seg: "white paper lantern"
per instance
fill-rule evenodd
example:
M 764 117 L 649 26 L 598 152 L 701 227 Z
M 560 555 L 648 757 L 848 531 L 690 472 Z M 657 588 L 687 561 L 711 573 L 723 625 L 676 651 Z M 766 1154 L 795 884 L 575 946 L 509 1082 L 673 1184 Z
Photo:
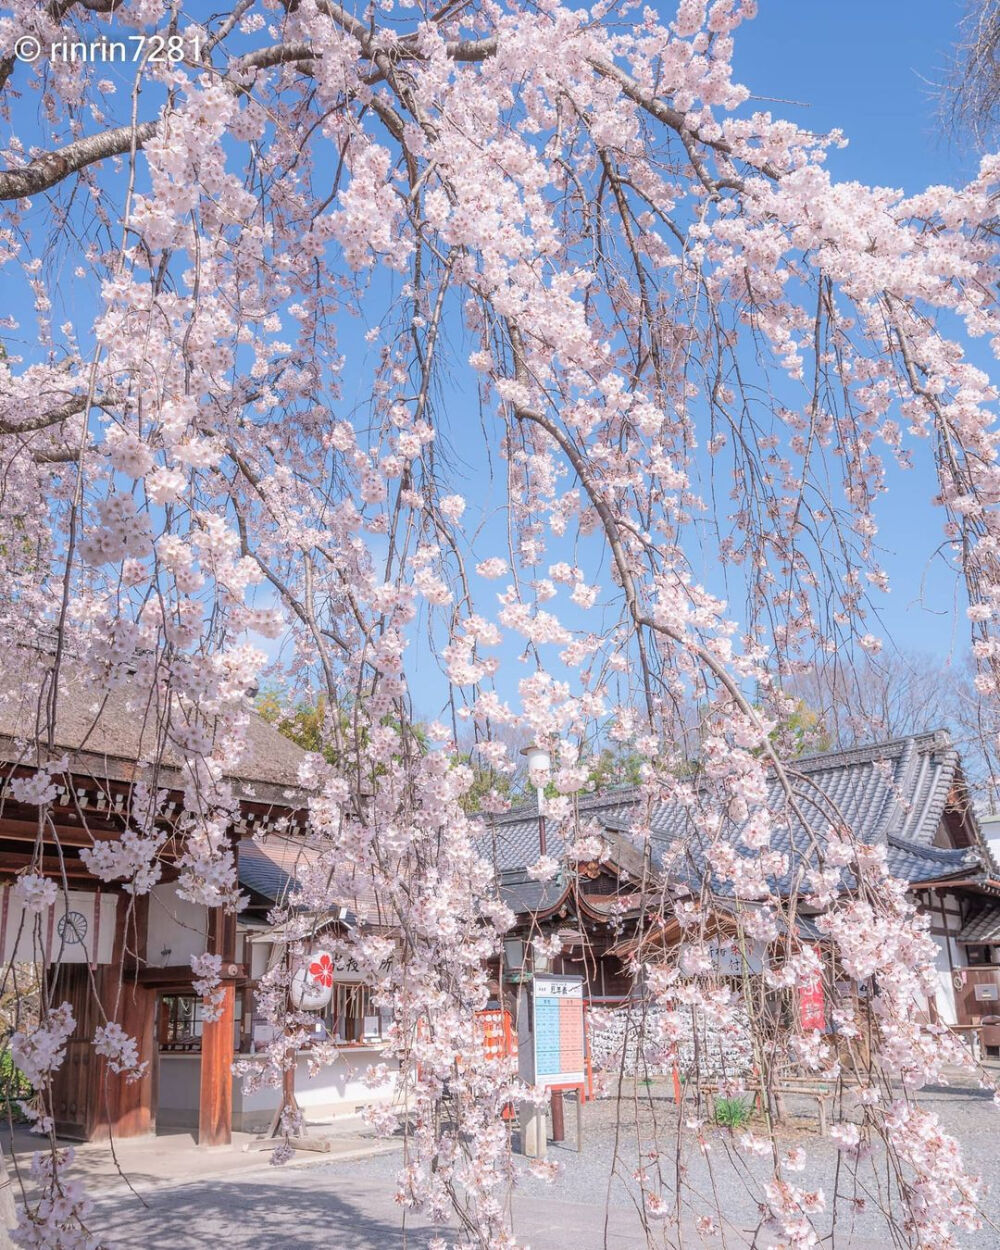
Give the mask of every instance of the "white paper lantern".
M 294 1010 L 319 1011 L 326 1007 L 332 999 L 334 980 L 334 964 L 330 952 L 319 950 L 304 958 L 293 972 L 289 987 L 289 999 Z

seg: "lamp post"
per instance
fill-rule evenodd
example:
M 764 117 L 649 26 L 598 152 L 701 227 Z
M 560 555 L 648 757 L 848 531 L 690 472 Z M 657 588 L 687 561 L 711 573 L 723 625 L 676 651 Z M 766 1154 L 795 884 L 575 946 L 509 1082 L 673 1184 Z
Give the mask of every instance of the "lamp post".
M 536 744 L 521 749 L 521 754 L 526 757 L 529 776 L 535 786 L 537 805 L 540 856 L 544 857 L 547 853 L 546 828 L 545 817 L 542 805 L 543 787 L 532 779 L 548 773 L 551 763 L 550 753 Z M 564 1140 L 564 1111 L 562 1090 L 551 1090 L 552 1133 L 553 1141 L 560 1142 Z
M 532 745 L 521 749 L 521 754 L 526 757 L 529 779 L 542 773 L 547 773 L 552 760 L 548 751 L 536 745 Z M 536 792 L 539 832 L 540 855 L 544 856 L 547 852 L 545 817 L 542 809 L 543 787 L 534 782 Z

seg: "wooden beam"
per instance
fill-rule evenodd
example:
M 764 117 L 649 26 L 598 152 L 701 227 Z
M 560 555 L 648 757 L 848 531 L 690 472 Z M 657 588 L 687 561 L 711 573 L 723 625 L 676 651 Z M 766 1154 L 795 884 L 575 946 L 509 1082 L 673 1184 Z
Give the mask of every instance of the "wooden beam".
M 54 832 L 52 826 L 46 826 L 42 838 L 43 843 L 50 845 L 58 841 L 63 846 L 88 847 L 99 841 L 108 841 L 120 839 L 124 831 L 122 827 L 109 829 L 78 825 L 74 827 L 56 824 Z M 0 821 L 0 839 L 22 842 L 37 842 L 39 835 L 38 822 L 24 821 L 3 817 Z
M 137 968 L 130 962 L 125 966 L 124 974 L 129 981 L 134 980 L 141 986 L 154 987 L 163 990 L 168 988 L 180 993 L 192 993 L 191 986 L 194 976 L 190 964 Z M 224 964 L 221 973 L 221 980 L 235 983 L 245 981 L 247 974 L 246 966 L 242 964 Z
M 55 855 L 33 856 L 29 853 L 21 852 L 0 851 L 0 875 L 15 875 L 30 864 L 34 871 L 39 871 L 45 876 L 60 880 L 64 873 L 67 877 L 78 878 L 87 878 L 96 887 L 99 883 L 81 859 L 68 856 L 61 858 Z

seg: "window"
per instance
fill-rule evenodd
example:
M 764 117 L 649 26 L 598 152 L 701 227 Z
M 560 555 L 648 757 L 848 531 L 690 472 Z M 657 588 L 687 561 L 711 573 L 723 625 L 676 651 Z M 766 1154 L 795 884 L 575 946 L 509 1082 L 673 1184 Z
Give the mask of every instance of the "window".
M 372 1004 L 372 995 L 368 987 L 358 984 L 336 984 L 327 1019 L 328 1035 L 334 1040 L 348 1044 L 381 1039 L 384 1015 Z
M 162 1051 L 200 1051 L 203 1023 L 201 998 L 187 995 L 164 995 L 161 1000 L 159 1022 L 159 1044 Z

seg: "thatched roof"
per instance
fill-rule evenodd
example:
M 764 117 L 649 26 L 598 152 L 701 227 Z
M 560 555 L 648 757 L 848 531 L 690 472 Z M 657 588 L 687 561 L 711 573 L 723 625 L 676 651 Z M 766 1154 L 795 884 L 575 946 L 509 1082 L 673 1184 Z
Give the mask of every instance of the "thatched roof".
M 144 773 L 150 764 L 159 763 L 155 784 L 169 789 L 180 783 L 180 766 L 185 754 L 180 742 L 194 720 L 193 710 L 175 698 L 168 707 L 153 685 L 129 677 L 111 689 L 101 689 L 72 658 L 62 660 L 55 710 L 55 725 L 50 734 L 51 656 L 41 663 L 27 648 L 0 661 L 0 765 L 31 765 L 68 754 L 70 772 L 100 781 L 132 781 Z M 305 752 L 258 715 L 249 714 L 245 750 L 226 770 L 240 799 L 291 807 L 305 803 L 298 783 L 298 771 Z M 214 736 L 218 728 L 208 721 L 208 732 Z

